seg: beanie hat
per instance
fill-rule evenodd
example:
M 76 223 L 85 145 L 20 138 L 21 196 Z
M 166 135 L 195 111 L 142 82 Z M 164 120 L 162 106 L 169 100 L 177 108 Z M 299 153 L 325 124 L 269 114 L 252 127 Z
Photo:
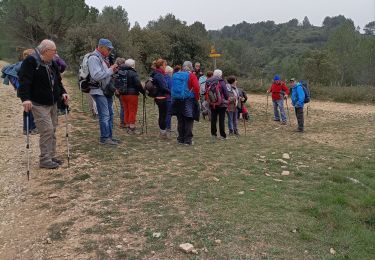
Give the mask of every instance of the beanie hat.
M 280 76 L 279 75 L 275 75 L 274 77 L 274 81 L 280 80 Z

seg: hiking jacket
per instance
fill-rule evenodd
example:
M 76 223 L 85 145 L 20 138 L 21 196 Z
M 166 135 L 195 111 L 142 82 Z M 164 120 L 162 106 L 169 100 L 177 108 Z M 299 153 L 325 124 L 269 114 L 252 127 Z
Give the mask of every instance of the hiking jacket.
M 301 84 L 302 83 L 298 83 L 293 87 L 291 89 L 291 95 L 292 105 L 297 108 L 303 108 L 304 105 L 305 93 Z
M 97 50 L 95 50 L 89 58 L 88 61 L 88 66 L 91 80 L 92 80 L 99 83 L 100 87 L 101 88 L 94 88 L 90 89 L 90 94 L 93 95 L 104 95 L 103 91 L 108 84 L 109 84 L 111 80 L 111 76 L 113 75 L 113 71 L 108 65 L 106 61 L 104 56 Z
M 170 91 L 167 86 L 166 79 L 165 81 L 164 74 L 159 70 L 155 69 L 151 74 L 150 76 L 153 80 L 154 84 L 156 85 L 157 89 L 156 97 L 168 97 L 169 94 L 170 96 Z
M 62 99 L 62 94 L 67 93 L 63 86 L 61 77 L 58 66 L 54 61 L 48 64 L 44 63 L 41 59 L 38 53 L 34 53 L 26 58 L 22 63 L 20 70 L 18 74 L 19 80 L 20 85 L 18 90 L 18 94 L 22 101 L 31 101 L 41 105 L 48 105 L 48 106 L 56 104 L 60 100 Z
M 172 78 L 168 75 L 167 74 L 163 77 L 165 78 L 167 88 L 171 91 L 172 87 Z M 167 100 L 170 101 L 171 101 L 171 95 L 168 95 Z
M 206 84 L 207 88 L 212 84 L 217 84 L 215 83 L 219 81 L 220 85 L 220 91 L 224 100 L 223 101 L 221 105 L 217 107 L 225 107 L 226 109 L 227 105 L 229 96 L 228 95 L 225 81 L 221 78 L 219 78 L 215 76 L 212 77 L 208 79 L 207 78 Z M 213 107 L 210 104 L 211 108 Z
M 127 66 L 123 66 L 119 67 L 119 70 L 126 71 L 127 71 L 127 86 L 126 90 L 123 95 L 139 95 L 139 93 L 145 94 L 145 90 L 143 88 L 140 80 L 138 74 L 134 68 Z
M 289 95 L 289 90 L 287 86 L 286 86 L 284 82 L 278 83 L 280 84 L 273 83 L 269 89 L 269 90 L 272 94 L 272 100 L 276 101 L 277 100 L 283 99 L 284 95 Z
M 10 81 L 16 90 L 19 86 L 18 77 L 18 73 L 21 67 L 22 61 L 19 62 L 14 64 L 6 65 L 1 71 L 2 73 L 1 78 L 5 79 L 3 80 L 3 84 L 8 86 Z

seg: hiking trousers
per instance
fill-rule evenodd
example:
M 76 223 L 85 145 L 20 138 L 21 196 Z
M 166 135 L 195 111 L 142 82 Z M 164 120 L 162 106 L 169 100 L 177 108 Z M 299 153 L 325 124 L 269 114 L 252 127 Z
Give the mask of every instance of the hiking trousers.
M 238 125 L 237 111 L 237 107 L 235 111 L 229 111 L 227 112 L 228 116 L 228 127 L 229 131 L 233 133 L 234 132 L 238 132 L 237 123 Z
M 166 120 L 168 107 L 167 106 L 167 100 L 166 98 L 162 98 L 158 99 L 159 98 L 155 98 L 155 102 L 158 107 L 159 113 L 159 120 L 158 118 L 159 127 L 161 131 L 165 131 L 166 129 Z
M 304 114 L 303 107 L 295 107 L 295 112 L 298 124 L 298 130 L 303 131 L 304 131 Z
M 211 135 L 216 136 L 217 136 L 217 117 L 219 117 L 219 128 L 220 136 L 224 138 L 226 138 L 225 127 L 225 116 L 227 108 L 225 107 L 220 107 L 213 109 L 212 107 L 211 112 Z
M 56 137 L 55 133 L 58 122 L 57 103 L 51 106 L 41 105 L 33 102 L 32 112 L 34 117 L 34 120 L 40 136 L 39 142 L 40 150 L 40 164 L 50 163 L 52 159 L 56 157 Z
M 274 114 L 274 120 L 276 121 L 280 121 L 280 116 L 281 114 L 281 119 L 283 123 L 287 122 L 287 120 L 284 108 L 284 100 L 282 99 L 278 99 L 280 100 L 273 100 Z M 279 111 L 280 109 L 280 113 L 279 115 Z
M 131 124 L 134 128 L 136 121 L 136 117 L 138 109 L 138 95 L 122 95 L 121 97 L 123 106 L 124 114 L 124 122 L 126 126 L 130 126 Z
M 193 118 L 183 116 L 182 114 L 178 114 L 177 117 L 178 124 L 177 125 L 178 134 L 177 141 L 182 144 L 182 143 L 187 144 L 192 144 L 193 130 L 193 126 L 194 122 Z
M 95 94 L 92 96 L 96 103 L 98 113 L 99 117 L 100 137 L 100 142 L 103 142 L 108 139 L 112 139 L 113 119 L 114 114 L 113 111 L 113 98 L 111 97 L 107 97 L 103 95 L 99 95 Z

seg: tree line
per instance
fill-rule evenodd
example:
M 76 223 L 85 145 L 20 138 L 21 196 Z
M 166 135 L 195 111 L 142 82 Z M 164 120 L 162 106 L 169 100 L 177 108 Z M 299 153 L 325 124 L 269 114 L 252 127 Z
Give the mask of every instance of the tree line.
M 276 24 L 273 20 L 251 24 L 246 22 L 230 26 L 226 26 L 220 30 L 208 31 L 203 23 L 197 22 L 190 25 L 170 14 L 150 22 L 143 28 L 137 23 L 130 25 L 127 11 L 122 7 L 106 7 L 101 11 L 87 5 L 84 0 L 56 0 L 42 1 L 20 0 L 0 0 L 0 32 L 2 36 L 0 42 L 0 58 L 9 58 L 22 49 L 32 47 L 45 38 L 53 39 L 58 45 L 59 53 L 70 65 L 71 69 L 76 69 L 82 56 L 89 51 L 94 49 L 99 38 L 108 38 L 114 43 L 116 56 L 131 57 L 137 61 L 137 69 L 144 74 L 149 72 L 152 61 L 160 57 L 164 58 L 172 65 L 182 64 L 183 60 L 199 61 L 205 69 L 213 69 L 213 62 L 208 56 L 212 44 L 223 56 L 216 62 L 226 75 L 232 74 L 243 77 L 255 79 L 270 78 L 275 72 L 286 78 L 291 77 L 304 78 L 312 82 L 321 84 L 354 85 L 362 84 L 375 85 L 375 21 L 370 22 L 361 30 L 355 27 L 353 21 L 341 15 L 334 17 L 326 17 L 321 26 L 312 26 L 306 16 L 302 22 L 293 19 L 286 23 Z

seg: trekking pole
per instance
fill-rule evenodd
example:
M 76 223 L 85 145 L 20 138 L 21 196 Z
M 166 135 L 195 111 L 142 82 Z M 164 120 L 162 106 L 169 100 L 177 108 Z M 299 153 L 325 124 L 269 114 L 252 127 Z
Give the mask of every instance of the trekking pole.
M 69 141 L 68 124 L 68 108 L 66 105 L 65 112 L 65 122 L 66 138 L 67 151 L 68 167 L 70 167 L 70 154 Z
M 26 150 L 27 154 L 27 178 L 29 182 L 30 170 L 30 159 L 29 152 L 30 148 L 29 135 L 29 126 L 30 112 L 26 112 L 26 129 L 27 133 L 26 146 L 27 152 Z
M 268 101 L 269 93 L 267 93 L 267 97 L 266 100 L 267 98 L 266 109 L 266 119 L 268 116 Z
M 120 115 L 116 100 L 116 98 L 114 98 L 115 109 L 117 113 L 117 116 L 120 117 Z
M 288 103 L 288 98 L 284 99 L 286 100 L 286 104 L 288 116 L 289 123 L 290 127 L 291 125 L 290 115 Z
M 144 104 L 143 102 L 144 110 L 144 114 L 145 128 L 145 132 L 147 135 L 147 117 L 146 102 L 146 96 L 144 96 Z

